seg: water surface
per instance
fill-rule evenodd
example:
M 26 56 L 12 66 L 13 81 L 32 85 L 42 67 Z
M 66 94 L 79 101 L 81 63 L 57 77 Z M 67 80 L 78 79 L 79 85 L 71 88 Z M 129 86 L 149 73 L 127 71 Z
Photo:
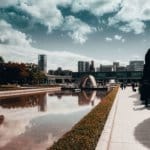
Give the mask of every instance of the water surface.
M 100 102 L 102 97 L 105 93 L 101 91 L 83 91 L 79 93 L 74 93 L 70 91 L 62 91 L 58 92 L 27 95 L 21 96 L 4 99 L 0 99 L 0 150 L 36 150 L 41 150 L 45 149 L 51 145 L 56 141 L 65 133 L 71 129 L 73 125 L 79 121 L 84 116 L 94 107 Z

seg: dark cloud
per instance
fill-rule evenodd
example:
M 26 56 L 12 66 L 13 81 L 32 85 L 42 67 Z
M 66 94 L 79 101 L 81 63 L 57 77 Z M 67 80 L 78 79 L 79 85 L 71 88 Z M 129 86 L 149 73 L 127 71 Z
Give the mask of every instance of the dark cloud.
M 0 19 L 1 17 L 4 21 L 5 20 L 13 26 L 20 29 L 25 28 L 25 29 L 29 27 L 31 24 L 32 20 L 30 15 L 25 12 L 24 12 L 19 9 L 15 7 L 11 6 L 11 7 L 4 8 L 0 8 Z

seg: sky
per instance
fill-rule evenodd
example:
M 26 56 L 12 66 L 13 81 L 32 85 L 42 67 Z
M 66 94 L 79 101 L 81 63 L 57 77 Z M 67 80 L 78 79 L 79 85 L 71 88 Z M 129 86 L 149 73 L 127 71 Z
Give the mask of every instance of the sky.
M 38 54 L 46 54 L 48 58 L 48 69 L 56 69 L 59 67 L 72 70 L 77 72 L 77 63 L 79 60 L 88 61 L 94 60 L 96 68 L 101 64 L 112 64 L 113 61 L 118 61 L 124 65 L 128 64 L 130 60 L 143 60 L 146 52 L 150 46 L 150 0 L 74 0 L 0 0 L 0 54 L 4 59 L 5 61 L 24 62 L 30 62 L 37 63 Z

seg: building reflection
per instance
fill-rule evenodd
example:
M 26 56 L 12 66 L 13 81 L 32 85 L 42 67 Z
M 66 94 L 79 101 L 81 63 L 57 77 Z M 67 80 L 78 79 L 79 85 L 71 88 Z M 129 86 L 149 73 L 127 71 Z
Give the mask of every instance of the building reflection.
M 42 99 L 38 101 L 38 111 L 42 112 L 46 112 L 47 110 L 47 95 L 45 94 L 43 95 L 39 95 L 42 97 L 39 99 Z
M 46 93 L 41 93 L 43 94 L 30 95 L 26 95 L 17 97 L 13 97 L 4 99 L 0 99 L 0 106 L 4 108 L 10 109 L 21 108 L 36 107 L 38 106 L 38 111 L 46 111 L 47 105 L 47 97 Z
M 94 105 L 94 102 L 95 98 L 100 99 L 106 92 L 103 93 L 102 91 L 83 91 L 79 93 L 76 93 L 72 91 L 68 90 L 69 91 L 61 91 L 53 92 L 46 94 L 48 93 L 37 94 L 32 95 L 28 95 L 13 97 L 8 98 L 0 99 L 0 106 L 7 109 L 24 108 L 32 107 L 36 107 L 38 108 L 37 110 L 41 112 L 46 112 L 47 110 L 47 100 L 48 96 L 51 97 L 53 96 L 57 97 L 58 100 L 60 100 L 64 97 L 62 96 L 68 96 L 77 97 L 78 99 L 78 104 L 79 106 L 86 105 Z

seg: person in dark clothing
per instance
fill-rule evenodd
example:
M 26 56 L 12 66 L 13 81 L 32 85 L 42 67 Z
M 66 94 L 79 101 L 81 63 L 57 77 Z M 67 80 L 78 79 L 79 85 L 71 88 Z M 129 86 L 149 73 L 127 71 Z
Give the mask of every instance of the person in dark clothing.
M 124 86 L 122 82 L 120 85 L 121 90 L 122 89 L 123 91 Z
M 150 50 L 149 48 L 145 56 L 145 63 L 144 67 L 143 74 L 142 82 L 140 88 L 141 100 L 144 100 L 145 102 L 145 106 L 147 107 L 150 100 Z
M 135 92 L 136 91 L 135 87 L 135 83 L 134 82 L 130 85 L 132 86 L 132 90 Z

